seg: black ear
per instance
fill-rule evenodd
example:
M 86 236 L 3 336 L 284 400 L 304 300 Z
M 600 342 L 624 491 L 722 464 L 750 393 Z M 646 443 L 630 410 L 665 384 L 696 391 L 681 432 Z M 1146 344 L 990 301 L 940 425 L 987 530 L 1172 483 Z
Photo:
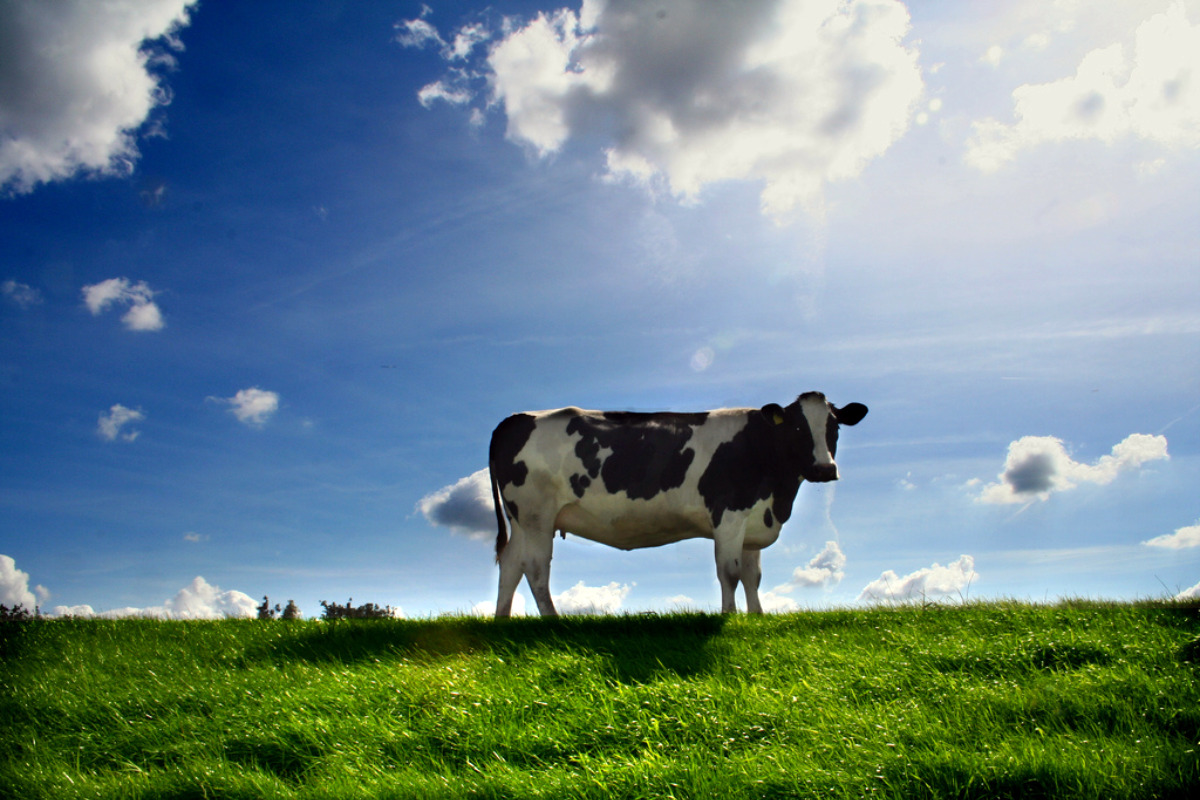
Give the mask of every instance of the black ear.
M 784 417 L 784 410 L 779 404 L 771 403 L 761 407 L 761 413 L 774 425 L 782 424 Z
M 864 418 L 868 412 L 867 406 L 856 402 L 852 402 L 841 408 L 834 408 L 834 414 L 836 418 L 841 425 L 854 426 Z

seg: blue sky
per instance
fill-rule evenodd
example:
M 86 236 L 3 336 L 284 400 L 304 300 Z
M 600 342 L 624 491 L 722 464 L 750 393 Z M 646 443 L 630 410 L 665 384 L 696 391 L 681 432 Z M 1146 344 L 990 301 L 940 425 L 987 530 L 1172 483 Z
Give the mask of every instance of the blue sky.
M 411 616 L 487 609 L 497 580 L 479 480 L 492 428 L 510 412 L 564 406 L 687 410 L 787 402 L 807 389 L 870 406 L 870 416 L 841 437 L 839 484 L 802 487 L 793 518 L 763 558 L 768 605 L 781 610 L 924 598 L 1167 597 L 1200 590 L 1200 2 L 1112 3 L 746 2 L 732 10 L 683 2 L 313 3 L 145 2 L 5 5 L 0 26 L 11 41 L 0 49 L 0 408 L 0 600 L 64 613 L 139 612 L 175 616 L 244 613 L 265 594 L 317 616 L 320 600 L 389 603 Z M 625 553 L 569 537 L 557 545 L 551 586 L 561 607 L 627 611 L 718 606 L 710 542 Z

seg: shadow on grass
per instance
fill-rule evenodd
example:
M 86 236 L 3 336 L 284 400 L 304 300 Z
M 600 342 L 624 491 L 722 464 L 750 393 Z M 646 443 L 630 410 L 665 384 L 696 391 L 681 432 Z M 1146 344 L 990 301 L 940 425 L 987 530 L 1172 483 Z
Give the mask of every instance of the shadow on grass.
M 535 618 L 494 621 L 467 617 L 426 620 L 351 620 L 332 623 L 311 622 L 289 627 L 287 634 L 245 654 L 248 660 L 301 661 L 313 663 L 353 663 L 372 660 L 405 659 L 427 661 L 474 653 L 487 652 L 518 659 L 526 652 L 551 650 L 590 652 L 609 659 L 620 682 L 645 682 L 666 670 L 684 677 L 708 672 L 713 662 L 705 644 L 722 630 L 727 617 L 707 614 L 677 614 L 636 616 Z

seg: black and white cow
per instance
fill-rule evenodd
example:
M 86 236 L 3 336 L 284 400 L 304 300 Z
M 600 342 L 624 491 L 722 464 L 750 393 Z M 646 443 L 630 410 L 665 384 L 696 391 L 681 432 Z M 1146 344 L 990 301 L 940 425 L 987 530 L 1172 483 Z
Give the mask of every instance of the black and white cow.
M 724 613 L 735 611 L 734 592 L 739 580 L 744 586 L 748 611 L 759 614 L 760 550 L 774 542 L 790 516 L 801 481 L 825 482 L 839 479 L 835 456 L 840 424 L 854 426 L 866 416 L 868 407 L 856 402 L 837 409 L 820 392 L 808 392 L 786 407 L 740 408 L 694 413 L 601 412 L 569 408 L 512 415 L 495 428 L 490 444 L 489 465 L 498 526 L 496 555 L 500 570 L 496 617 L 509 617 L 514 592 L 524 575 L 542 615 L 556 614 L 548 585 L 554 533 L 560 531 L 627 550 L 658 546 L 690 538 L 713 538 Z

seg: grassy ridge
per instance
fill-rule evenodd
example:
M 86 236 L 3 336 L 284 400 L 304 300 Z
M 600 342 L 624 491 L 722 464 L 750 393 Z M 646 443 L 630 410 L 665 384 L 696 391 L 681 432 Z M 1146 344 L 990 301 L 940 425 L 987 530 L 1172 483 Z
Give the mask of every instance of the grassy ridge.
M 0 798 L 48 798 L 825 797 L 1186 797 L 1200 784 L 1200 615 L 1195 605 L 1070 603 L 1050 607 L 1004 603 L 819 612 L 757 618 L 690 615 L 493 622 L 473 619 L 323 623 L 96 621 L 36 621 L 0 634 Z

